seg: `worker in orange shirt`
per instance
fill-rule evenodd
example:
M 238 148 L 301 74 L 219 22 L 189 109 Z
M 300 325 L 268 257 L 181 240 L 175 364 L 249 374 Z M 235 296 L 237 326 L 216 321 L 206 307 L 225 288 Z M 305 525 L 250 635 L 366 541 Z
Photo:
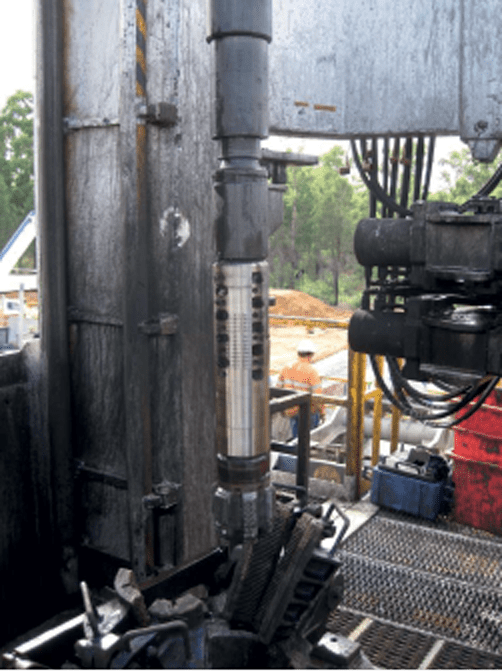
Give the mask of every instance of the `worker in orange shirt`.
M 307 339 L 300 342 L 297 347 L 298 359 L 294 364 L 284 367 L 279 376 L 277 386 L 315 394 L 321 394 L 321 378 L 312 364 L 312 362 L 315 352 L 315 345 Z M 316 400 L 312 399 L 311 406 L 311 429 L 317 427 L 321 419 L 324 419 L 324 405 Z M 284 413 L 290 420 L 291 430 L 294 438 L 298 438 L 298 432 L 299 406 L 286 409 Z

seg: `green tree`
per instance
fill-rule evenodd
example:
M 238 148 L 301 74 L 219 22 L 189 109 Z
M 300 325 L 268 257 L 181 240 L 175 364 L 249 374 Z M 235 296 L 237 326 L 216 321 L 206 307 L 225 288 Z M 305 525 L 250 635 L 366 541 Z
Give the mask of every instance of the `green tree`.
M 333 305 L 347 300 L 343 290 L 347 289 L 351 296 L 351 302 L 356 303 L 359 299 L 356 286 L 362 286 L 362 271 L 356 264 L 353 252 L 353 235 L 357 222 L 368 213 L 366 191 L 360 189 L 340 174 L 340 169 L 344 163 L 343 150 L 337 146 L 320 158 L 319 166 L 311 167 L 290 167 L 287 172 L 288 188 L 284 200 L 284 222 L 271 238 L 270 246 L 271 278 L 272 286 L 301 289 Z
M 283 287 L 293 289 L 299 286 L 300 280 L 304 272 L 305 252 L 309 247 L 311 236 L 311 221 L 313 206 L 312 181 L 312 167 L 306 167 L 290 166 L 287 171 L 288 188 L 284 196 L 284 219 L 282 224 L 271 238 L 270 255 L 272 270 L 272 283 L 279 287 Z
M 343 164 L 343 151 L 341 147 L 335 145 L 322 159 L 320 166 L 314 173 L 313 192 L 314 196 L 313 221 L 312 232 L 316 242 L 317 268 L 323 268 L 331 274 L 334 304 L 338 305 L 340 297 L 339 284 L 340 274 L 348 269 L 353 255 L 353 233 L 357 223 L 354 219 L 354 189 L 350 182 L 345 178 L 341 176 L 339 170 Z
M 442 171 L 441 176 L 446 185 L 444 189 L 433 194 L 430 200 L 440 200 L 460 204 L 464 203 L 477 193 L 493 174 L 498 164 L 497 162 L 489 163 L 481 163 L 473 159 L 470 150 L 466 147 L 459 151 L 452 151 L 447 159 L 442 159 L 439 164 L 446 168 Z M 490 195 L 502 198 L 502 185 L 499 185 Z
M 33 165 L 34 161 L 33 140 L 33 98 L 31 93 L 23 91 L 18 91 L 8 99 L 0 115 L 0 249 L 3 247 L 22 220 L 34 206 L 34 172 Z

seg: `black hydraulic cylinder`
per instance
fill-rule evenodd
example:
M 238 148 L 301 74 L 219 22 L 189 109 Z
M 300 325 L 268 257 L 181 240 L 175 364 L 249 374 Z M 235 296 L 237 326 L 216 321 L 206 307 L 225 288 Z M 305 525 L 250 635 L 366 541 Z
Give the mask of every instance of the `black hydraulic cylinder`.
M 375 355 L 387 355 L 397 357 L 405 357 L 405 314 L 392 312 L 375 312 L 359 309 L 353 315 L 350 322 L 348 335 L 350 347 L 355 351 Z
M 356 229 L 354 240 L 354 249 L 358 262 L 365 267 L 377 266 L 395 266 L 402 267 L 411 265 L 411 233 L 412 219 L 364 219 L 360 221 Z

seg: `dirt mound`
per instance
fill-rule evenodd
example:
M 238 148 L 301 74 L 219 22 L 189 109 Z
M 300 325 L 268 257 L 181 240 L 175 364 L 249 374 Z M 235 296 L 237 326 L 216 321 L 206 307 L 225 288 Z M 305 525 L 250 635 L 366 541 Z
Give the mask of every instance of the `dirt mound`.
M 330 306 L 320 300 L 298 290 L 270 289 L 270 296 L 276 296 L 276 304 L 269 309 L 270 321 L 270 334 L 271 348 L 270 367 L 272 373 L 278 373 L 283 367 L 296 359 L 296 348 L 299 341 L 308 338 L 315 343 L 316 351 L 314 362 L 318 361 L 343 349 L 347 349 L 347 330 L 343 328 L 326 328 L 322 325 L 299 325 L 290 320 L 282 321 L 274 320 L 274 315 L 294 316 L 299 317 L 335 319 L 346 322 L 354 311 Z
M 270 289 L 268 293 L 276 298 L 276 304 L 269 309 L 269 315 L 281 315 L 338 319 L 349 318 L 353 311 L 341 308 L 331 306 L 318 299 L 298 290 L 280 289 Z

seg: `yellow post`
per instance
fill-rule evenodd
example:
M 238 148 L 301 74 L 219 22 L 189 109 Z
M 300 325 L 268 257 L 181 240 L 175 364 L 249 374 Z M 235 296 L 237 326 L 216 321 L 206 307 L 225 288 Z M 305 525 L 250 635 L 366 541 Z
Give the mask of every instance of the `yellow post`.
M 347 487 L 349 499 L 358 500 L 361 492 L 361 478 L 362 452 L 364 433 L 364 404 L 366 359 L 364 353 L 356 353 L 349 348 L 349 373 L 348 407 L 347 450 L 345 482 Z
M 392 412 L 391 429 L 391 447 L 390 445 L 391 454 L 397 450 L 399 438 L 399 428 L 401 413 L 393 404 L 391 414 Z M 403 364 L 400 358 L 398 361 L 399 365 Z
M 373 417 L 372 450 L 371 465 L 374 466 L 378 463 L 379 455 L 381 432 L 382 408 L 383 392 L 375 380 L 374 402 Z M 379 372 L 382 374 L 383 370 L 383 356 L 377 356 L 376 361 Z

